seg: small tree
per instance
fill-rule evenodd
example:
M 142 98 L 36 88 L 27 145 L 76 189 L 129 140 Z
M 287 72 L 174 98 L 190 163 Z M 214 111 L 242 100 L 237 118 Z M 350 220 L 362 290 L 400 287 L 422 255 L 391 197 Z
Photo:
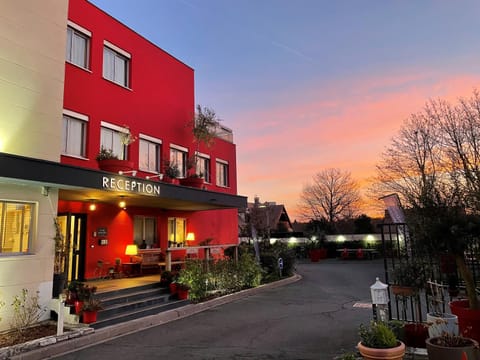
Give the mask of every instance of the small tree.
M 196 172 L 196 168 L 198 161 L 198 154 L 200 150 L 200 144 L 202 143 L 208 148 L 212 146 L 216 137 L 218 128 L 221 120 L 217 116 L 214 110 L 197 104 L 195 116 L 187 125 L 192 128 L 192 132 L 196 146 L 196 151 L 194 155 L 191 159 L 189 168 L 194 170 L 189 174 L 193 176 Z

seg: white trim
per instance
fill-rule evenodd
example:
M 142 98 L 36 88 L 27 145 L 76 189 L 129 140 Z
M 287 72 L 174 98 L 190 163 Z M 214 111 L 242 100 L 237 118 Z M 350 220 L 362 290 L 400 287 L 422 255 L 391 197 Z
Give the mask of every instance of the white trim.
M 63 114 L 67 116 L 75 118 L 81 120 L 85 121 L 89 121 L 89 116 L 87 115 L 82 114 L 77 112 L 65 109 L 63 109 Z
M 188 153 L 188 148 L 178 145 L 172 144 L 170 144 L 170 148 L 171 148 L 181 151 Z
M 195 152 L 196 156 L 207 159 L 210 159 L 210 155 L 196 151 Z
M 140 133 L 139 136 L 139 138 L 145 140 L 158 144 L 162 144 L 162 140 L 158 139 L 159 138 L 151 137 L 151 136 Z
M 104 127 L 109 129 L 112 130 L 124 133 L 127 133 L 127 129 L 126 131 L 125 127 L 116 125 L 103 121 L 101 121 L 101 127 Z
M 104 40 L 104 46 L 105 46 L 118 53 L 124 56 L 129 59 L 131 59 L 131 54 L 126 51 L 113 44 L 106 40 Z
M 92 37 L 92 33 L 88 30 L 77 24 L 69 20 L 68 19 L 67 24 L 68 26 L 82 33 L 90 38 Z
M 229 165 L 228 161 L 227 161 L 220 159 L 216 159 L 216 162 L 227 165 Z

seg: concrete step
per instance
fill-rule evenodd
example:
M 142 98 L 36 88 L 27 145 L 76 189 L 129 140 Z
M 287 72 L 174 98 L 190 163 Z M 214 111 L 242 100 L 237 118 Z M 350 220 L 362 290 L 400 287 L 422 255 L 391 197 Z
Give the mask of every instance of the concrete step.
M 159 283 L 152 284 L 98 293 L 97 296 L 102 302 L 103 310 L 98 311 L 97 322 L 89 325 L 96 329 L 155 314 L 188 304 L 189 300 L 179 300 L 170 294 L 168 288 L 159 286 Z

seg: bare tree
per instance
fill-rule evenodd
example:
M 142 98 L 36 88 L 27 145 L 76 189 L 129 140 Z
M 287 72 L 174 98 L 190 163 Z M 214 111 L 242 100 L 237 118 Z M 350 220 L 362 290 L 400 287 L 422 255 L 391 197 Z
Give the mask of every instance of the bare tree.
M 480 96 L 476 90 L 470 99 L 461 99 L 453 105 L 443 100 L 429 101 L 419 113 L 413 114 L 407 119 L 384 153 L 377 169 L 377 191 L 379 195 L 397 192 L 407 210 L 407 222 L 414 235 L 415 243 L 421 245 L 428 255 L 444 252 L 454 255 L 459 272 L 464 279 L 471 308 L 480 308 L 480 302 L 476 294 L 474 279 L 465 259 L 465 251 L 469 243 L 478 233 L 480 207 Z
M 340 219 L 352 217 L 356 211 L 360 196 L 357 182 L 352 179 L 350 172 L 344 171 L 335 168 L 331 168 L 322 171 L 314 175 L 312 183 L 304 186 L 300 198 L 300 210 L 304 219 L 317 220 L 326 219 L 330 224 Z

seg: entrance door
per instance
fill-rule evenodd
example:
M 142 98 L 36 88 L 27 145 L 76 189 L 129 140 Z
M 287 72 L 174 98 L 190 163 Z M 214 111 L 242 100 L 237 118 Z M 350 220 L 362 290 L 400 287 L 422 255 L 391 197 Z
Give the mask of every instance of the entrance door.
M 85 267 L 84 269 L 85 259 L 86 233 L 86 214 L 73 214 L 70 213 L 66 214 L 62 214 L 58 216 L 59 222 L 65 239 L 68 245 L 69 253 L 66 266 L 67 272 L 67 278 L 69 282 L 75 280 L 83 281 L 84 277 Z

